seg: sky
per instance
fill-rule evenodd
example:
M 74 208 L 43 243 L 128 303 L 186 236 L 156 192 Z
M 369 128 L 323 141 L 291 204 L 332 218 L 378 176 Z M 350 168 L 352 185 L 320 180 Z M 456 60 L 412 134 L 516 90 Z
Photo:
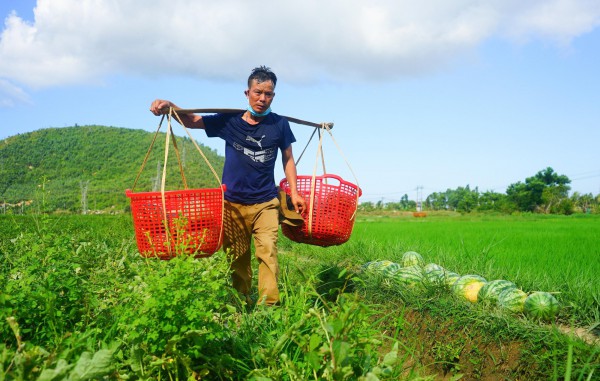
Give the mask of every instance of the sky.
M 320 0 L 247 2 L 243 0 L 119 0 L 0 0 L 0 139 L 45 128 L 84 125 L 103 125 L 155 131 L 160 120 L 149 112 L 150 103 L 156 98 L 169 99 L 182 108 L 246 108 L 244 92 L 250 69 L 263 64 L 271 68 L 279 77 L 272 109 L 276 113 L 309 121 L 335 123 L 330 135 L 323 134 L 324 170 L 317 156 L 318 140 L 309 141 L 313 128 L 293 123 L 295 159 L 308 146 L 297 167 L 300 175 L 332 173 L 362 187 L 361 201 L 397 202 L 405 194 L 413 200 L 460 187 L 504 193 L 507 187 L 549 167 L 571 179 L 571 192 L 600 194 L 600 1 L 594 0 L 429 0 L 418 2 L 403 0 Z M 224 142 L 207 138 L 202 131 L 192 131 L 193 138 L 223 155 Z M 179 125 L 173 127 L 177 135 L 187 134 Z M 276 182 L 283 178 L 283 171 L 277 166 Z

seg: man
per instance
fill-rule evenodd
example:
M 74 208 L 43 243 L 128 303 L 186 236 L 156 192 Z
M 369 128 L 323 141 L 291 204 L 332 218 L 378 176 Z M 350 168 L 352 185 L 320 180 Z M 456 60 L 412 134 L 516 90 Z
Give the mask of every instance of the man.
M 222 182 L 226 185 L 224 225 L 224 250 L 231 255 L 232 282 L 235 289 L 249 302 L 252 279 L 251 252 L 251 241 L 254 237 L 255 255 L 258 261 L 258 286 L 259 302 L 271 306 L 280 302 L 277 283 L 279 272 L 277 256 L 277 245 L 279 221 L 279 203 L 277 187 L 274 181 L 274 170 L 278 149 L 282 154 L 283 169 L 291 190 L 291 201 L 297 213 L 302 213 L 306 207 L 305 200 L 299 196 L 296 187 L 297 173 L 292 148 L 295 138 L 286 119 L 272 112 L 270 107 L 275 95 L 276 75 L 267 67 L 261 66 L 252 70 L 248 80 L 248 88 L 245 92 L 248 102 L 247 110 L 240 114 L 219 114 L 204 116 L 193 114 L 180 114 L 181 121 L 186 127 L 204 129 L 208 137 L 219 137 L 225 140 L 226 148 Z M 156 115 L 164 114 L 171 107 L 178 109 L 171 101 L 157 99 L 151 104 L 150 111 Z

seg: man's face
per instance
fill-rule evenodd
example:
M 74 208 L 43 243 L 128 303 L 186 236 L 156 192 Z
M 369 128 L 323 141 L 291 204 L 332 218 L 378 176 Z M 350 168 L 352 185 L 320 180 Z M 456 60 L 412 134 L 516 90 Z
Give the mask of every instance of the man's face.
M 253 108 L 252 109 L 258 113 L 262 113 L 266 111 L 270 106 L 272 102 L 275 95 L 273 81 L 266 81 L 259 83 L 255 80 L 252 80 L 250 88 L 244 92 L 248 98 L 249 105 Z

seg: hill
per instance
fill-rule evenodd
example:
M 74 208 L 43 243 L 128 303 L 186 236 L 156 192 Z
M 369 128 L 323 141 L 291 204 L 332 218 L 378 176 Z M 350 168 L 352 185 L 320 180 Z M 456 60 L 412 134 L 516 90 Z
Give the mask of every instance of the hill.
M 122 212 L 128 208 L 129 202 L 124 190 L 133 188 L 135 178 L 141 168 L 147 151 L 154 137 L 154 133 L 141 130 L 101 126 L 76 126 L 61 128 L 50 128 L 13 136 L 0 141 L 0 208 L 5 207 L 0 211 L 14 210 L 20 213 L 30 210 L 82 212 L 85 203 L 89 211 Z M 176 137 L 188 188 L 218 187 L 216 179 L 189 138 Z M 161 132 L 158 136 L 134 192 L 160 190 L 166 133 Z M 172 145 L 169 149 L 166 184 L 167 189 L 184 189 L 175 152 Z M 200 145 L 201 149 L 220 177 L 224 161 L 223 157 L 207 147 Z

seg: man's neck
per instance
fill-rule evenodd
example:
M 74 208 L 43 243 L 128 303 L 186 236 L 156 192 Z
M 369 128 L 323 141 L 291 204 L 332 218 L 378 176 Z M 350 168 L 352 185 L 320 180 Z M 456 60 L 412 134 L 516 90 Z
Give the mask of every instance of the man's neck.
M 246 111 L 243 116 L 243 119 L 248 123 L 254 125 L 259 123 L 266 117 L 258 117 L 253 115 L 248 111 Z

